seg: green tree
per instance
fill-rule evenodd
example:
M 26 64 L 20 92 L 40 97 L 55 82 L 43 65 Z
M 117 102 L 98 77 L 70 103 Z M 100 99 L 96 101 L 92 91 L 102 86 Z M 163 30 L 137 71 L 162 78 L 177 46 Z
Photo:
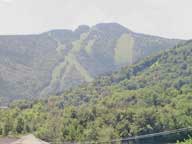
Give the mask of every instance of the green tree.
M 19 135 L 20 134 L 24 131 L 24 124 L 25 126 L 24 121 L 22 117 L 18 117 L 20 118 L 17 118 L 16 123 L 16 131 Z

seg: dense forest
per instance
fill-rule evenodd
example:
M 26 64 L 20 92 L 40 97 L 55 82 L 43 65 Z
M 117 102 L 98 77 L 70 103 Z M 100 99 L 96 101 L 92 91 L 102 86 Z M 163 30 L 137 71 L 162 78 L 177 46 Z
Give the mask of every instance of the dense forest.
M 0 135 L 18 135 L 28 133 L 33 133 L 40 138 L 49 142 L 55 143 L 61 141 L 75 141 L 79 142 L 92 141 L 110 141 L 113 139 L 125 138 L 130 136 L 141 135 L 175 129 L 192 126 L 192 76 L 192 41 L 189 41 L 184 44 L 179 45 L 169 50 L 163 51 L 158 54 L 148 57 L 136 64 L 128 67 L 123 68 L 119 71 L 105 76 L 99 77 L 93 82 L 71 89 L 58 96 L 52 96 L 47 99 L 30 101 L 26 100 L 15 101 L 10 104 L 8 109 L 0 109 Z M 179 140 L 181 135 L 177 135 Z M 186 144 L 191 143 L 186 141 Z
M 45 32 L 40 34 L 24 35 L 9 35 L 0 36 L 0 98 L 5 104 L 5 102 L 9 103 L 9 100 L 15 100 L 25 98 L 31 98 L 46 97 L 49 95 L 54 95 L 62 92 L 67 89 L 85 82 L 90 82 L 98 76 L 101 75 L 118 70 L 123 66 L 132 64 L 147 56 L 172 47 L 183 41 L 184 40 L 160 38 L 160 37 L 136 33 L 117 23 L 100 23 L 91 27 L 84 25 L 79 26 L 77 29 L 71 30 L 62 29 Z

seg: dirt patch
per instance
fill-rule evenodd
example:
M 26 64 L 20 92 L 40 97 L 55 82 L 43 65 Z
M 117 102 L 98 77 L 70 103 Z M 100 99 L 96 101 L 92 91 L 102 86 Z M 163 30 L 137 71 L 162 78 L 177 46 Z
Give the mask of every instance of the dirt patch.
M 16 138 L 0 138 L 0 144 L 11 144 L 13 142 L 19 140 Z
M 50 144 L 48 143 L 43 141 L 35 137 L 34 135 L 30 134 L 31 135 L 24 136 L 18 140 L 11 143 L 12 144 Z

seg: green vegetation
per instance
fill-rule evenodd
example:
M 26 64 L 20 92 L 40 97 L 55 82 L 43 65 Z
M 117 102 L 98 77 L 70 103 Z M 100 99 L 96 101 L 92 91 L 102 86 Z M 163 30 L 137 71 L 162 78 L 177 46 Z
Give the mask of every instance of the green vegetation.
M 120 25 L 113 23 L 107 24 L 99 24 L 90 28 L 87 26 L 81 26 L 77 29 L 73 31 L 71 30 L 56 30 L 36 35 L 25 35 L 21 36 L 17 35 L 13 36 L 0 36 L 0 95 L 3 105 L 6 101 L 8 102 L 14 99 L 20 99 L 25 98 L 36 99 L 40 97 L 46 97 L 49 95 L 55 95 L 59 94 L 65 90 L 83 83 L 92 81 L 97 76 L 111 72 L 118 69 L 123 65 L 128 65 L 154 53 L 174 46 L 180 42 L 180 40 L 175 40 L 162 38 L 135 33 Z
M 71 44 L 73 45 L 72 50 L 71 48 L 72 53 L 79 53 L 82 47 L 83 42 L 86 40 L 89 34 L 90 33 L 83 33 L 82 35 L 81 33 L 80 39 L 76 41 L 75 41 Z
M 43 89 L 41 91 L 40 95 L 42 96 L 46 96 L 62 92 L 65 90 L 63 89 L 67 89 L 72 87 L 74 83 L 72 82 L 66 83 L 67 79 L 72 80 L 70 81 L 75 81 L 74 78 L 77 75 L 74 73 L 79 73 L 77 77 L 82 81 L 89 82 L 93 80 L 92 76 L 89 73 L 78 61 L 76 58 L 76 53 L 80 52 L 80 49 L 81 51 L 83 41 L 85 40 L 89 33 L 84 33 L 80 35 L 80 40 L 73 42 L 73 46 L 69 52 L 68 53 L 62 56 L 62 55 L 61 50 L 61 48 L 65 47 L 62 43 L 57 40 L 55 40 L 57 43 L 57 49 L 56 49 L 59 55 L 61 55 L 62 57 L 62 60 L 55 66 L 51 73 L 52 73 L 51 79 L 48 85 Z M 51 38 L 54 39 L 55 38 L 50 35 Z M 81 83 L 77 80 L 76 79 L 77 82 L 75 83 Z M 69 74 L 73 73 L 72 74 L 72 75 Z
M 133 60 L 133 54 L 134 42 L 134 38 L 128 34 L 124 34 L 118 39 L 116 48 L 115 49 L 115 62 L 118 64 L 132 64 Z
M 90 40 L 85 48 L 86 53 L 90 55 L 92 53 L 92 49 L 95 42 L 95 39 L 91 40 Z
M 192 144 L 192 139 L 188 139 L 190 140 L 186 140 L 183 142 L 179 142 L 176 144 Z
M 56 142 L 61 141 L 77 141 L 81 142 L 86 141 L 104 141 L 132 136 L 152 133 L 186 127 L 192 126 L 192 68 L 192 42 L 187 42 L 187 43 L 156 55 L 146 58 L 142 61 L 132 66 L 123 69 L 110 75 L 98 78 L 91 83 L 82 85 L 76 88 L 71 89 L 67 91 L 60 96 L 51 97 L 46 100 L 26 101 L 17 101 L 10 104 L 10 109 L 0 109 L 0 135 L 7 135 L 33 133 L 43 140 Z M 176 139 L 180 139 L 180 135 L 177 135 Z

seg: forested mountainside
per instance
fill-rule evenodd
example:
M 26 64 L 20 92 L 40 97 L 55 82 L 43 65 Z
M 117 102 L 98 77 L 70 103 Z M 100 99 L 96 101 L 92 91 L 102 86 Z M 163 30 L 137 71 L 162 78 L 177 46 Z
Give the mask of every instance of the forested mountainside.
M 84 143 L 86 141 L 110 141 L 113 139 L 117 139 L 137 135 L 147 134 L 157 132 L 192 126 L 192 54 L 192 41 L 185 42 L 186 43 L 152 56 L 148 57 L 134 65 L 124 68 L 112 74 L 98 78 L 92 82 L 69 90 L 64 93 L 60 96 L 51 97 L 44 101 L 17 101 L 11 104 L 9 109 L 0 109 L 0 134 L 4 135 L 13 134 L 33 133 L 40 138 L 44 140 L 53 142 L 66 141 L 76 141 Z M 178 134 L 174 137 L 170 137 L 169 139 L 179 139 L 185 137 Z M 165 140 L 165 136 L 157 141 Z
M 92 27 L 84 26 L 80 26 L 75 30 L 55 30 L 36 35 L 26 35 L 4 36 L 0 36 L 0 95 L 1 99 L 7 100 L 21 98 L 35 98 L 49 95 L 53 95 L 61 93 L 65 90 L 81 83 L 90 82 L 99 75 L 109 73 L 123 66 L 132 64 L 145 57 L 154 53 L 174 46 L 181 42 L 180 40 L 167 39 L 158 37 L 135 33 L 120 25 L 115 23 L 101 23 L 103 24 L 98 24 Z

